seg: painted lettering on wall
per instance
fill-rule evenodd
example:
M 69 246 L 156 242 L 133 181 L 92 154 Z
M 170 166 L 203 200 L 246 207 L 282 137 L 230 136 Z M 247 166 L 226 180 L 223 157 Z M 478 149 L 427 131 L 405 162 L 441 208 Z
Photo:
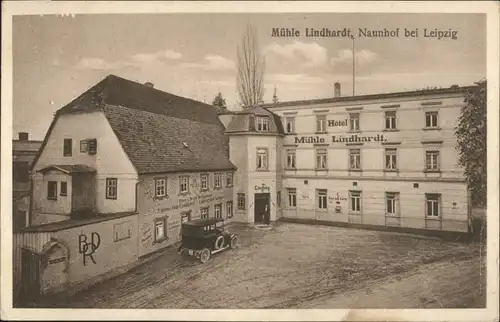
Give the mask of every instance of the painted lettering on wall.
M 345 197 L 340 196 L 339 192 L 337 192 L 335 196 L 329 196 L 329 200 L 330 202 L 339 201 L 347 201 L 347 198 Z
M 148 241 L 152 239 L 152 233 L 151 228 L 148 223 L 144 223 L 142 229 L 142 236 L 141 241 L 143 245 L 147 245 Z
M 355 134 L 346 136 L 340 135 L 335 135 L 331 137 L 332 143 L 342 143 L 342 142 L 346 143 L 369 142 L 383 142 L 387 141 L 383 134 L 379 134 L 371 136 L 362 136 Z M 304 136 L 302 137 L 294 137 L 294 141 L 296 144 L 300 144 L 304 143 L 309 144 L 316 144 L 327 143 L 325 137 L 317 136 Z
M 295 143 L 325 143 L 326 141 L 324 137 L 314 136 L 309 136 L 307 137 L 295 137 Z
M 331 127 L 344 127 L 348 126 L 348 120 L 346 119 L 344 120 L 328 120 L 328 126 Z
M 254 191 L 269 192 L 270 192 L 270 187 L 263 183 L 259 186 L 255 185 L 254 189 L 256 190 Z
M 382 142 L 387 141 L 383 134 L 379 134 L 372 136 L 360 136 L 356 134 L 348 136 L 332 136 L 332 141 L 333 143 L 344 142 L 350 143 L 361 142 Z
M 181 226 L 181 221 L 179 220 L 174 220 L 169 224 L 169 228 L 170 230 L 175 229 Z
M 95 264 L 97 263 L 96 262 L 93 256 L 97 249 L 99 248 L 101 240 L 100 241 L 100 236 L 97 232 L 92 232 L 90 236 L 90 240 L 88 240 L 89 238 L 84 234 L 79 235 L 78 239 L 79 241 L 79 253 L 84 255 L 83 256 L 83 262 L 84 266 L 87 266 L 87 258 L 91 258 L 89 259 Z

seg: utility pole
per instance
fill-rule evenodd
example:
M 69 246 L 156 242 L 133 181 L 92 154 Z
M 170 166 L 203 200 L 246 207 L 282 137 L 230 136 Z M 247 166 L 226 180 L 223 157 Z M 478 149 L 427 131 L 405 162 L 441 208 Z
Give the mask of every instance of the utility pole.
M 352 80 L 353 86 L 352 95 L 355 96 L 355 44 L 354 40 L 355 40 L 354 36 L 351 35 L 352 43 Z

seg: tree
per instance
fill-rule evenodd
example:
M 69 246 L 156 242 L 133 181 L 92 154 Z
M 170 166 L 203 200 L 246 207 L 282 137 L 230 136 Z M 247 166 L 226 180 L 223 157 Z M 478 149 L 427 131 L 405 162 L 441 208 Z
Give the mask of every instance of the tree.
M 223 98 L 221 93 L 219 92 L 215 97 L 212 103 L 212 105 L 225 109 L 227 108 L 226 100 Z
M 255 29 L 250 25 L 248 25 L 240 46 L 237 47 L 237 68 L 238 74 L 237 79 L 238 93 L 241 105 L 245 108 L 252 107 L 263 101 L 263 95 L 264 93 L 263 84 L 265 65 L 265 60 L 260 51 Z
M 465 98 L 465 104 L 462 108 L 455 134 L 457 138 L 457 149 L 459 153 L 459 165 L 463 167 L 465 176 L 471 191 L 472 203 L 474 205 L 482 206 L 486 205 L 487 164 L 487 108 L 486 104 L 487 100 L 487 83 L 485 79 L 476 83 L 477 85 L 468 92 Z

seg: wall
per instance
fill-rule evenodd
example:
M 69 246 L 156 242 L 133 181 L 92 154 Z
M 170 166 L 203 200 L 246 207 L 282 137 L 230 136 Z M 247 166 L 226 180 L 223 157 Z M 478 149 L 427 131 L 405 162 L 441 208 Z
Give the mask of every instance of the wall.
M 201 172 L 209 175 L 209 190 L 202 192 L 200 189 L 200 173 L 180 173 L 160 175 L 141 175 L 137 189 L 138 199 L 137 209 L 140 217 L 139 222 L 139 257 L 171 245 L 180 241 L 181 218 L 181 214 L 185 212 L 191 212 L 191 219 L 196 219 L 201 218 L 201 207 L 209 207 L 209 216 L 214 218 L 214 205 L 222 202 L 222 215 L 225 219 L 227 214 L 226 202 L 233 200 L 233 187 L 226 187 L 226 172 L 221 170 L 222 176 L 222 189 L 214 190 L 214 172 Z M 155 219 L 166 218 L 166 231 L 168 239 L 158 242 L 154 239 Z M 167 179 L 167 197 L 155 197 L 155 178 Z M 179 176 L 189 176 L 189 193 L 181 195 L 179 191 Z M 236 206 L 236 201 L 233 201 L 233 214 Z M 233 176 L 233 186 L 234 184 L 234 174 Z
M 319 106 L 303 107 L 299 106 L 272 109 L 281 116 L 295 116 L 296 135 L 287 135 L 284 140 L 284 149 L 296 149 L 297 169 L 284 171 L 286 175 L 299 176 L 307 176 L 324 175 L 332 177 L 352 176 L 375 177 L 442 178 L 463 180 L 462 170 L 457 163 L 458 155 L 455 149 L 456 143 L 454 132 L 463 102 L 463 94 L 436 94 L 431 96 L 403 98 L 395 100 L 382 99 L 378 100 L 326 104 Z M 440 172 L 433 174 L 425 173 L 425 151 L 429 148 L 436 148 L 440 150 Z M 393 173 L 384 171 L 384 149 L 397 147 L 398 171 Z M 326 148 L 328 152 L 328 171 L 315 171 L 315 152 L 316 148 Z M 349 148 L 361 148 L 361 163 L 362 171 L 349 171 Z M 424 130 L 426 111 L 439 111 L 439 130 Z M 397 131 L 384 131 L 384 114 L 385 110 L 395 110 L 397 117 Z M 336 125 L 327 127 L 327 134 L 316 134 L 316 115 L 327 115 L 327 120 L 335 121 Z M 360 113 L 360 131 L 354 132 L 349 131 L 348 119 L 349 113 Z M 356 145 L 344 142 L 338 142 L 340 137 L 347 138 L 354 135 L 361 137 L 372 137 L 371 141 Z M 317 142 L 301 143 L 300 139 L 313 137 Z M 442 143 L 423 144 L 430 141 L 442 141 Z M 425 106 L 421 104 L 440 103 L 439 105 Z M 388 106 L 400 105 L 392 108 L 381 108 L 381 106 Z M 321 139 L 325 145 L 316 145 Z M 286 162 L 284 153 L 282 163 Z
M 295 218 L 386 226 L 395 226 L 424 229 L 459 231 L 467 232 L 468 223 L 468 209 L 467 188 L 465 183 L 454 183 L 418 182 L 419 187 L 414 189 L 414 181 L 398 181 L 394 182 L 369 180 L 326 180 L 318 178 L 307 180 L 307 185 L 302 179 L 289 178 L 284 180 L 285 191 L 283 198 L 286 205 L 284 216 L 288 218 Z M 425 211 L 425 193 L 442 193 L 441 206 L 441 220 L 426 220 Z M 385 192 L 399 192 L 399 202 L 400 212 L 399 216 L 386 216 Z M 360 215 L 349 214 L 349 190 L 358 190 L 362 191 Z M 328 210 L 317 210 L 316 189 L 328 189 Z M 285 188 L 297 188 L 297 206 L 295 210 L 288 207 L 288 196 Z M 341 207 L 340 214 L 335 211 L 336 205 Z
M 247 209 L 243 210 L 238 210 L 237 205 L 237 193 L 243 193 L 247 194 L 248 188 L 248 172 L 249 168 L 248 151 L 248 145 L 249 137 L 241 135 L 233 135 L 229 137 L 230 161 L 237 166 L 237 169 L 234 176 L 234 194 L 233 196 L 235 208 L 235 214 L 232 221 L 239 222 L 248 222 L 248 214 Z M 245 205 L 248 209 L 248 200 Z
M 53 214 L 58 215 L 68 215 L 71 213 L 72 177 L 69 175 L 57 170 L 51 170 L 43 174 L 40 173 L 35 176 L 33 182 L 34 191 L 33 206 L 33 211 L 37 213 Z M 48 181 L 57 181 L 57 200 L 51 200 L 47 199 L 48 189 Z M 61 182 L 67 182 L 67 196 L 60 196 L 61 189 Z M 40 221 L 35 218 L 33 222 Z
M 266 191 L 270 193 L 270 221 L 276 221 L 277 217 L 277 193 L 278 181 L 281 181 L 281 176 L 277 176 L 281 168 L 280 155 L 281 151 L 280 146 L 282 138 L 278 136 L 250 136 L 248 140 L 248 149 L 247 156 L 249 164 L 248 173 L 248 186 L 247 190 L 248 208 L 248 222 L 254 222 L 255 210 L 254 206 L 255 200 L 255 193 L 266 192 L 255 187 L 268 187 L 270 188 Z M 268 147 L 268 162 L 269 166 L 268 171 L 264 171 L 256 170 L 257 158 L 257 149 L 261 147 Z
M 98 110 L 93 112 L 64 115 L 59 116 L 35 166 L 35 171 L 50 165 L 64 165 L 83 164 L 93 167 L 97 170 L 96 181 L 96 208 L 98 213 L 111 213 L 135 211 L 135 187 L 138 177 L 135 169 L 120 144 L 104 114 Z M 117 200 L 106 199 L 105 186 L 107 177 L 118 178 L 118 196 Z M 90 138 L 97 138 L 97 152 L 95 156 L 80 152 L 80 141 Z M 72 147 L 72 157 L 63 157 L 63 142 L 65 138 L 71 138 L 73 142 Z M 33 199 L 38 200 L 44 198 L 37 190 Z M 37 173 L 35 177 L 39 178 L 41 174 Z
M 76 227 L 52 233 L 51 235 L 59 241 L 68 246 L 69 250 L 68 274 L 67 279 L 70 284 L 75 284 L 89 279 L 95 277 L 131 263 L 138 260 L 137 240 L 138 236 L 138 215 L 132 215 L 130 216 L 104 221 L 88 225 Z M 125 226 L 125 237 L 130 229 L 130 237 L 125 239 L 115 241 L 117 230 Z M 93 247 L 92 244 L 99 247 Z

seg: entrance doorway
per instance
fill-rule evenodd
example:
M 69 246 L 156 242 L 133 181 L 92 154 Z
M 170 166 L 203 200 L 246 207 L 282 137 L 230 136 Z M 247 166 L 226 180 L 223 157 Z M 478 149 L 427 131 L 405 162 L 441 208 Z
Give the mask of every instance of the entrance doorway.
M 270 193 L 256 193 L 254 197 L 255 202 L 254 203 L 254 219 L 255 223 L 260 223 L 269 224 L 270 222 Z

